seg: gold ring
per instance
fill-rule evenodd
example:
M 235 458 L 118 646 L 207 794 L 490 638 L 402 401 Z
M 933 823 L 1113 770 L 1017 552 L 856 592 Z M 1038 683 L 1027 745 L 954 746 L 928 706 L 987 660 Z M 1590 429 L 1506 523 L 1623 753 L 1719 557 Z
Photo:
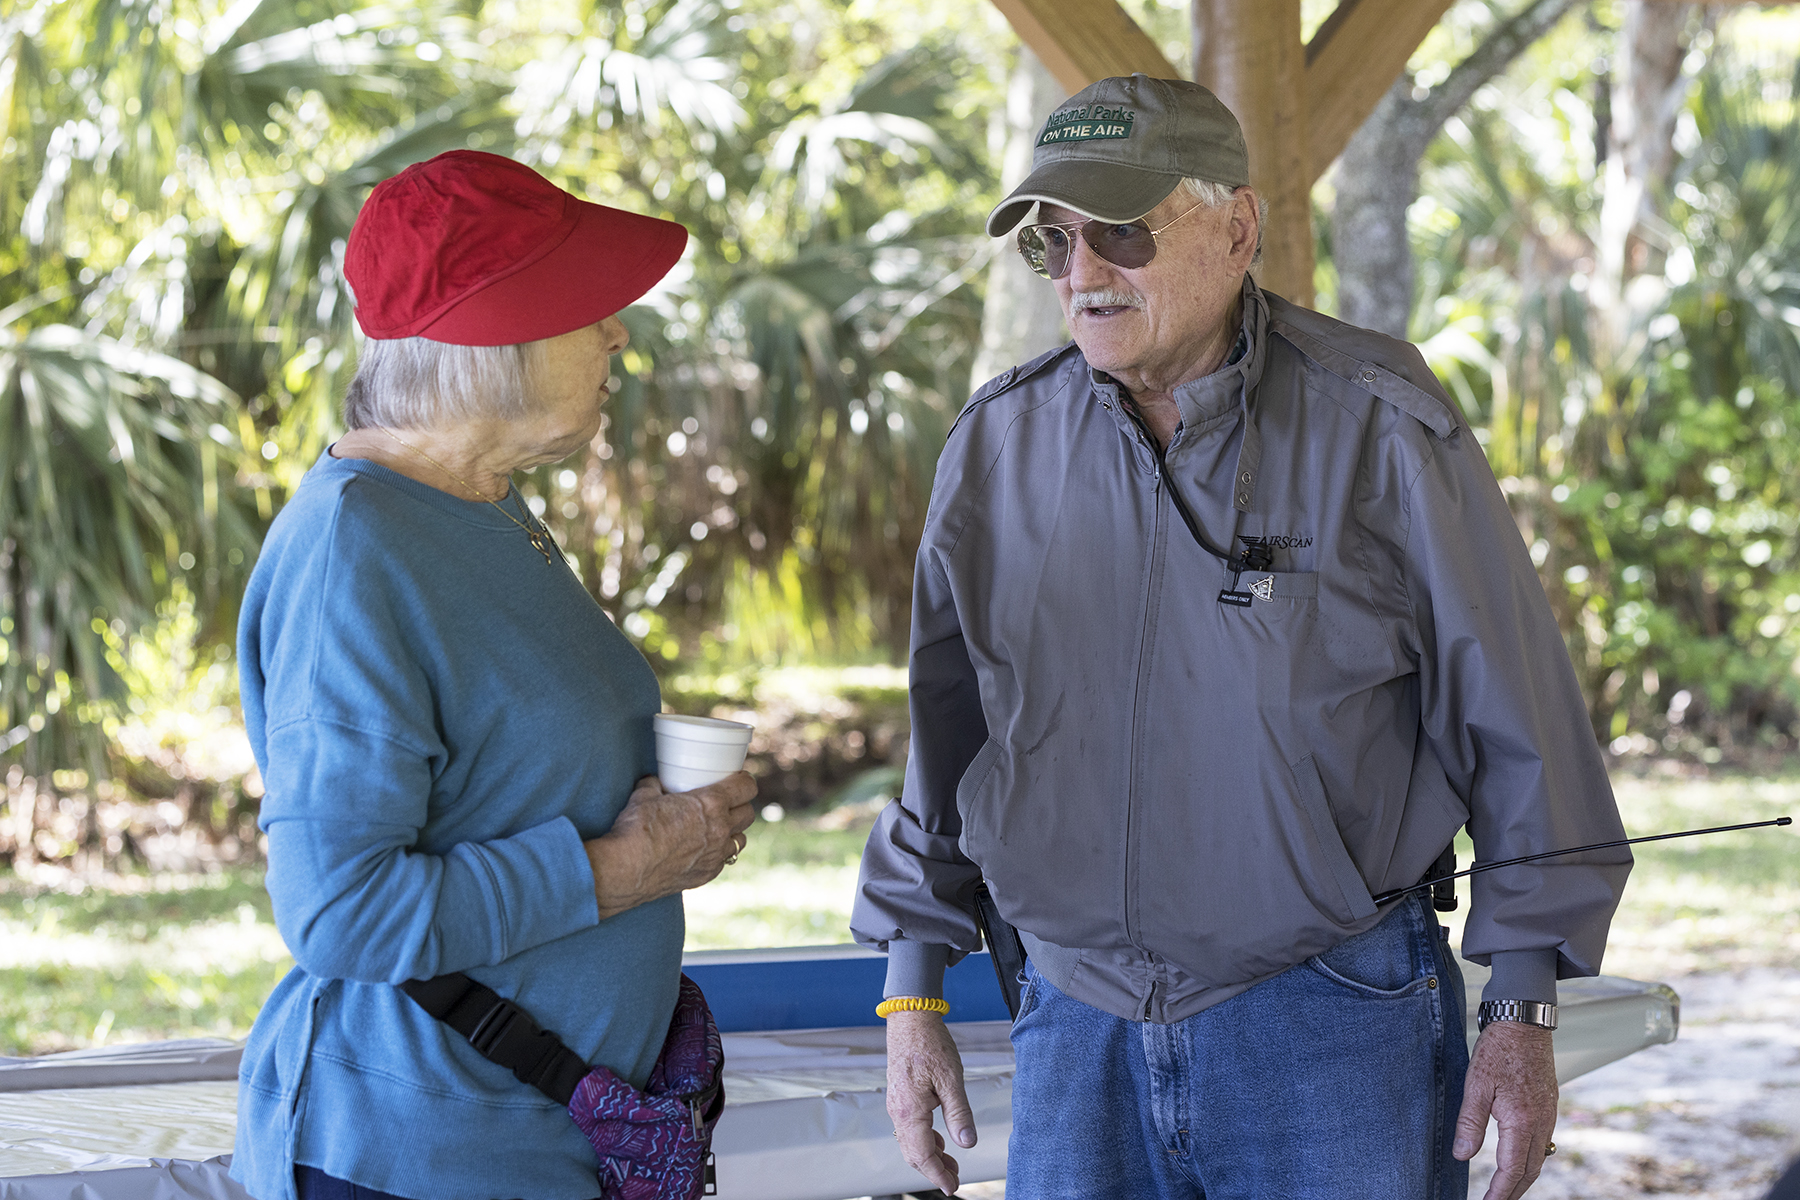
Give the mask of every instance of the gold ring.
M 1555 1141 L 1548 1141 L 1545 1151 L 1546 1158 L 1557 1153 L 1557 1147 Z
M 734 852 L 731 856 L 724 860 L 724 865 L 734 865 L 738 860 L 738 852 Z

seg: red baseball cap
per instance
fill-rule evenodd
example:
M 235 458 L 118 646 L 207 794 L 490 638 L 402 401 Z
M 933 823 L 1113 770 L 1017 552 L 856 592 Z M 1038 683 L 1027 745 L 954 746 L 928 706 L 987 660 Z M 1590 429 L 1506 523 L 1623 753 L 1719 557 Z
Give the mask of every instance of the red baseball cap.
M 640 298 L 678 262 L 688 238 L 683 225 L 580 200 L 514 160 L 481 151 L 455 150 L 413 165 L 375 187 L 356 218 L 346 248 L 345 273 L 356 297 L 355 317 L 366 335 L 381 340 L 416 336 L 456 345 L 507 345 L 549 338 L 594 324 Z

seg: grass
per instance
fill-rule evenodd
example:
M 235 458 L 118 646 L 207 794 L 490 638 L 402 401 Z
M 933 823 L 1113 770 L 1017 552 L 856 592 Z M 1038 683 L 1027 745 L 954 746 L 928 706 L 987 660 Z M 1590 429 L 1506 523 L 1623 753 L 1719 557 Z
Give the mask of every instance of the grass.
M 244 871 L 204 876 L 127 877 L 109 887 L 63 892 L 0 886 L 0 1055 L 34 1054 L 85 1047 L 106 1042 L 207 1035 L 242 1037 L 271 988 L 291 964 L 275 931 L 259 872 Z
M 112 1043 L 194 1036 L 244 1037 L 271 988 L 292 965 L 276 931 L 259 870 L 205 875 L 125 877 L 79 891 L 39 890 L 0 876 L 0 1056 L 34 1055 Z M 790 820 L 758 823 L 739 861 L 711 885 L 688 894 L 688 949 L 847 942 L 849 907 L 869 814 L 854 822 Z
M 800 820 L 756 824 L 739 860 L 712 883 L 686 896 L 688 922 L 686 949 L 832 944 L 850 940 L 848 924 L 862 847 L 867 837 L 869 821 L 865 818 L 838 828 L 821 828 L 819 822 Z
M 1675 840 L 1634 847 L 1638 860 L 1608 947 L 1607 971 L 1648 979 L 1686 973 L 1728 972 L 1759 966 L 1800 968 L 1800 827 L 1789 826 Z M 1617 789 L 1622 816 L 1631 835 L 1764 820 L 1800 813 L 1800 778 L 1775 779 L 1679 780 L 1623 780 Z
M 111 1042 L 203 1035 L 242 1037 L 263 999 L 290 964 L 274 928 L 259 872 L 242 871 L 204 876 L 130 877 L 79 892 L 35 891 L 16 881 L 0 881 L 0 1055 L 36 1054 Z M 1607 972 L 1654 980 L 1689 973 L 1800 966 L 1800 834 L 1790 827 L 1644 845 L 1615 923 L 1605 965 Z M 741 859 L 713 883 L 688 895 L 688 949 L 845 942 L 857 866 L 872 813 L 866 807 L 821 818 L 758 824 Z M 1616 787 L 1626 827 L 1634 835 L 1756 820 L 1800 812 L 1800 776 L 1776 778 L 1620 779 Z

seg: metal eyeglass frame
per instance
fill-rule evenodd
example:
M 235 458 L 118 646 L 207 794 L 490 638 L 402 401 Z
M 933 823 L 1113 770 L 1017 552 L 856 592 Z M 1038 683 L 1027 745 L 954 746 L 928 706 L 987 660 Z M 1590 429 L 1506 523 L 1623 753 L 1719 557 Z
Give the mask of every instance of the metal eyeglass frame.
M 1102 221 L 1096 218 L 1070 223 L 1034 223 L 1021 228 L 1016 237 L 1016 244 L 1020 254 L 1035 273 L 1046 279 L 1055 280 L 1067 275 L 1073 260 L 1073 240 L 1077 236 L 1087 243 L 1095 255 L 1111 265 L 1127 269 L 1139 269 L 1153 261 L 1158 247 L 1157 236 L 1197 209 L 1206 206 L 1204 202 L 1199 201 L 1160 227 L 1150 228 L 1143 218 L 1127 222 Z M 1135 226 L 1143 229 L 1152 236 L 1152 252 L 1150 257 L 1134 267 L 1119 263 L 1107 257 L 1088 235 L 1089 228 L 1094 226 L 1105 227 Z M 1026 233 L 1041 229 L 1057 229 L 1067 231 L 1071 241 L 1069 256 L 1062 272 L 1051 275 L 1047 269 L 1048 255 L 1044 257 L 1042 265 L 1033 265 L 1033 254 L 1025 246 Z

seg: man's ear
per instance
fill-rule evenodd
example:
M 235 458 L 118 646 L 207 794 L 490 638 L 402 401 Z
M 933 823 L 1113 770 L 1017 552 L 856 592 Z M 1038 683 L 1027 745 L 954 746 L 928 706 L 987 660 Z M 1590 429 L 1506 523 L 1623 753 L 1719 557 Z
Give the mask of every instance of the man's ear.
M 1230 256 L 1233 262 L 1248 270 L 1260 240 L 1260 207 L 1258 195 L 1251 186 L 1242 186 L 1233 192 L 1228 224 L 1231 240 Z

